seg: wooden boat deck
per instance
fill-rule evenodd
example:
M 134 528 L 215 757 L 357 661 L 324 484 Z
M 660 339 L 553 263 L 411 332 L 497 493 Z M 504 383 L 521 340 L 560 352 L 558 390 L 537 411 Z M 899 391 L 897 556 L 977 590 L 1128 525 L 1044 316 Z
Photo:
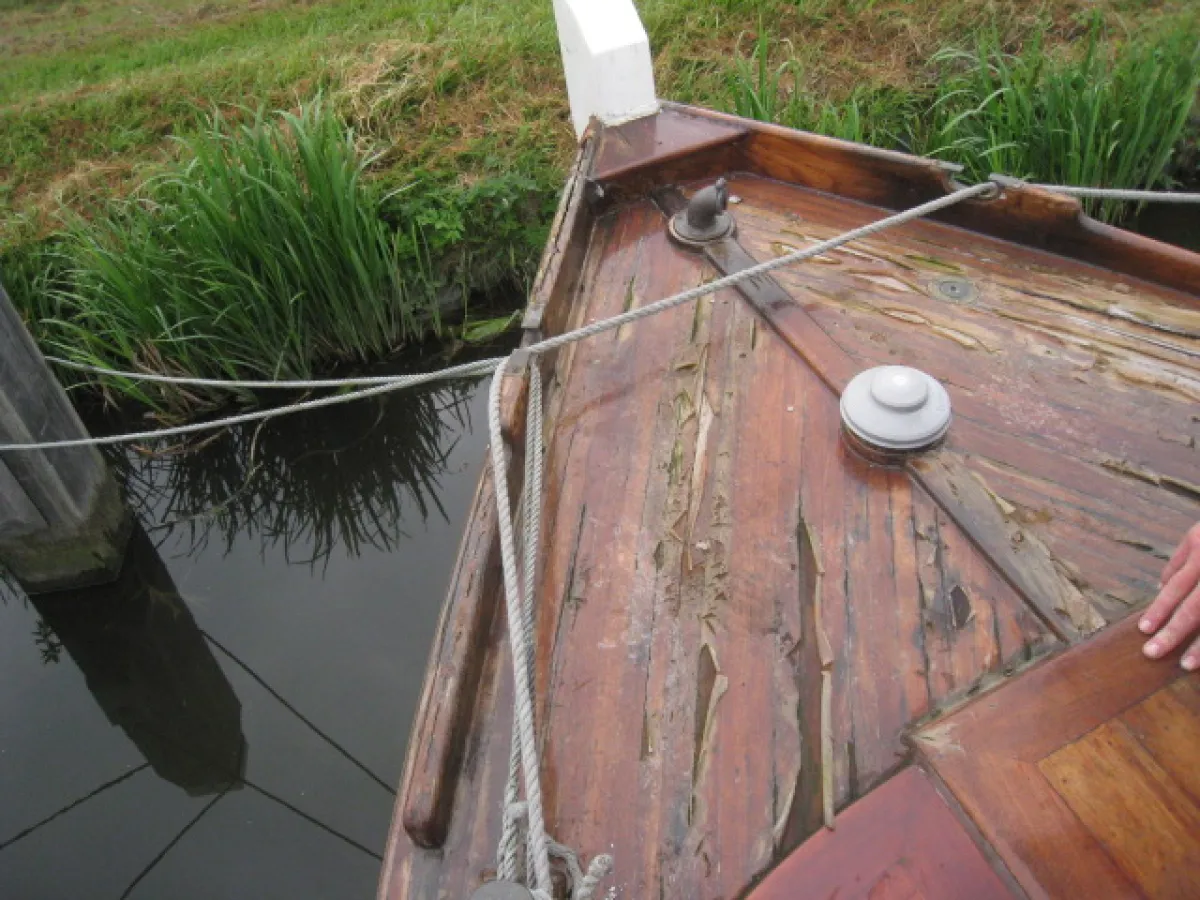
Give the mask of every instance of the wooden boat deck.
M 1129 620 L 967 706 L 918 734 L 915 743 L 1030 897 L 1187 898 L 1200 895 L 1200 776 L 1196 764 L 1200 735 L 1200 680 L 1177 667 L 1149 662 L 1139 652 L 1144 639 Z
M 937 221 L 919 221 L 775 274 L 787 302 L 757 307 L 733 289 L 568 347 L 548 361 L 546 488 L 536 628 L 536 689 L 548 829 L 584 855 L 614 854 L 617 897 L 742 897 L 784 856 L 821 828 L 824 783 L 841 810 L 911 762 L 908 730 L 1058 648 L 1081 640 L 1150 599 L 1165 557 L 1182 532 L 1199 518 L 1200 258 L 1087 221 L 1073 201 L 1018 188 L 996 201 L 971 201 Z M 586 145 L 558 218 L 526 324 L 532 334 L 552 334 L 650 302 L 716 277 L 713 258 L 673 245 L 664 226 L 662 186 L 692 189 L 727 175 L 742 251 L 761 261 L 943 192 L 947 174 L 930 163 L 671 107 L 654 119 L 600 132 Z M 433 652 L 380 886 L 381 898 L 467 896 L 492 872 L 509 751 L 511 688 L 497 573 L 491 482 L 484 476 Z M 896 469 L 868 463 L 841 438 L 837 395 L 854 373 L 882 362 L 915 365 L 943 381 L 956 417 L 945 445 Z M 520 443 L 525 380 L 514 374 L 505 386 L 506 431 Z M 829 767 L 822 766 L 822 668 L 830 676 Z M 968 286 L 966 299 L 946 300 L 938 285 L 950 277 Z

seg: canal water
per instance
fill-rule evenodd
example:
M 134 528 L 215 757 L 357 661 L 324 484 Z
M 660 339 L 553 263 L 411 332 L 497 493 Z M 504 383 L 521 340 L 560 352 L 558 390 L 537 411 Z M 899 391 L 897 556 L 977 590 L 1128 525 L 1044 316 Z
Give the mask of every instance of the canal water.
M 409 732 L 440 607 L 485 453 L 487 381 L 367 400 L 224 433 L 198 452 L 149 456 L 131 449 L 110 457 L 139 520 L 121 580 L 109 588 L 31 599 L 7 584 L 0 601 L 0 897 L 6 900 L 356 898 L 373 897 Z

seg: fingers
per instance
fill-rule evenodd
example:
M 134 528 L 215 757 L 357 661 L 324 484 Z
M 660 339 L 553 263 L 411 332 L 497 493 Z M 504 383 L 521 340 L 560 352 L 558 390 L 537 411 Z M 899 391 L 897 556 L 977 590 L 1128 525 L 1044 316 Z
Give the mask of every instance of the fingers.
M 1200 523 L 1197 523 L 1185 534 L 1177 548 L 1165 567 L 1161 577 L 1161 584 L 1165 585 L 1185 563 L 1190 557 L 1194 559 L 1200 554 Z
M 1151 634 L 1158 631 L 1186 597 L 1193 592 L 1200 580 L 1200 554 L 1193 554 L 1189 560 L 1165 583 L 1155 599 L 1143 614 L 1139 622 L 1139 630 L 1146 634 Z M 1147 655 L 1152 655 L 1147 644 Z
M 1200 668 L 1200 636 L 1187 648 L 1181 661 L 1182 667 L 1188 671 L 1195 671 Z
M 1200 632 L 1200 586 L 1197 586 L 1193 574 L 1192 589 L 1178 605 L 1168 622 L 1144 646 L 1144 654 L 1151 658 L 1159 658 L 1169 653 Z M 1198 661 L 1194 653 L 1189 652 L 1188 656 L 1193 668 Z M 1176 580 L 1191 570 L 1186 568 L 1176 575 Z M 1200 650 L 1194 646 L 1191 650 Z

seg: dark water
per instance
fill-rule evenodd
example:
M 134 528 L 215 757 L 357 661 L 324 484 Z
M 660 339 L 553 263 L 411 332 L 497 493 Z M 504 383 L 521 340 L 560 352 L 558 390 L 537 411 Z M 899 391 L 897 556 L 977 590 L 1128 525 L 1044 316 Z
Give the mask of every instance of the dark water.
M 1200 207 L 1188 204 L 1163 204 L 1148 204 L 1127 224 L 1130 229 L 1155 239 L 1200 252 Z M 1197 190 L 1195 186 L 1189 190 Z
M 484 455 L 486 382 L 370 400 L 226 434 L 199 453 L 149 458 L 132 452 L 116 456 L 114 465 L 140 520 L 121 581 L 110 588 L 30 600 L 9 587 L 0 606 L 0 896 L 3 900 L 157 898 L 367 898 L 373 896 L 409 729 L 436 620 Z

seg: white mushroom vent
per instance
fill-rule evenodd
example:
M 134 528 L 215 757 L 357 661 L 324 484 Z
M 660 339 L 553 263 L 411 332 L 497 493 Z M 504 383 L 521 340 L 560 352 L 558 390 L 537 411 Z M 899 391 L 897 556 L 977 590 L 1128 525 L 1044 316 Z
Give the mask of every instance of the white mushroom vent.
M 950 396 L 937 380 L 918 369 L 902 366 L 880 366 L 860 373 L 851 380 L 842 394 L 841 413 L 844 425 L 855 436 L 867 444 L 887 450 L 918 450 L 934 444 L 946 434 L 951 420 Z

